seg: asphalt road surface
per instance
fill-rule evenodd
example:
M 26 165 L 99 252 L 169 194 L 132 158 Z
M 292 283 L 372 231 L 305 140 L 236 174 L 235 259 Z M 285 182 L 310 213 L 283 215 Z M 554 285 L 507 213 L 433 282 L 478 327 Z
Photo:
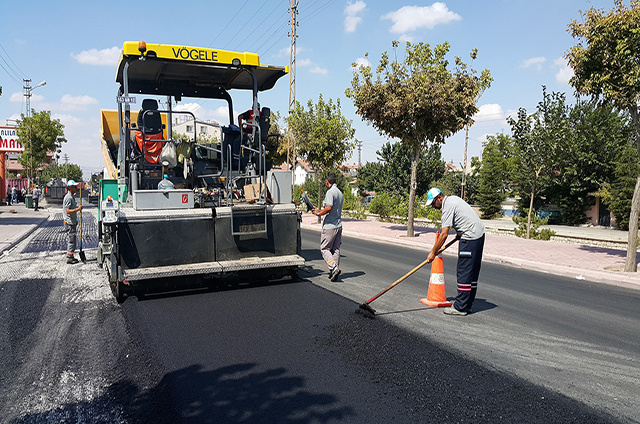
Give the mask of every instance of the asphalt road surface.
M 52 220 L 0 261 L 0 423 L 340 423 L 345 422 L 398 423 L 539 422 L 584 423 L 638 422 L 638 401 L 638 293 L 485 264 L 474 315 L 446 318 L 440 310 L 425 308 L 418 300 L 426 295 L 428 269 L 415 275 L 372 304 L 380 314 L 372 320 L 354 312 L 358 305 L 423 260 L 425 253 L 344 238 L 341 282 L 330 283 L 317 249 L 318 233 L 303 233 L 303 254 L 309 262 L 299 282 L 250 283 L 178 294 L 132 297 L 119 306 L 112 297 L 103 271 L 97 268 L 92 240 L 86 240 L 88 264 L 65 265 L 62 227 Z M 452 295 L 454 261 L 444 258 L 448 293 Z M 89 233 L 96 222 L 88 215 L 84 224 Z

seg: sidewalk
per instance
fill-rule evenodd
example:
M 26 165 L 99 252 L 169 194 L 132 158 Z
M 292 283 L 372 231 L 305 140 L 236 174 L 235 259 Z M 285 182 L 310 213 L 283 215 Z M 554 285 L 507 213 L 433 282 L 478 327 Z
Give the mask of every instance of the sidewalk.
M 43 202 L 38 211 L 26 208 L 24 203 L 0 206 L 0 257 L 3 255 L 28 236 L 44 222 L 48 219 L 52 207 Z M 53 205 L 53 208 L 60 208 L 60 206 Z
M 640 289 L 640 273 L 623 273 L 627 250 L 602 247 L 596 245 L 612 241 L 626 244 L 627 232 L 605 228 L 591 227 L 546 226 L 555 230 L 560 239 L 571 238 L 573 242 L 529 240 L 499 233 L 506 233 L 516 225 L 506 220 L 483 220 L 487 230 L 483 257 L 483 261 L 508 265 L 575 279 L 610 284 L 630 288 Z M 436 229 L 414 226 L 414 233 L 418 236 L 411 238 L 406 237 L 406 225 L 383 222 L 357 220 L 343 217 L 343 235 L 362 238 L 417 249 L 425 252 L 425 259 L 434 242 Z M 303 213 L 302 228 L 320 231 L 321 227 L 317 222 L 317 217 L 308 213 Z M 444 255 L 457 255 L 457 248 L 453 245 Z M 584 244 L 574 244 L 580 242 Z

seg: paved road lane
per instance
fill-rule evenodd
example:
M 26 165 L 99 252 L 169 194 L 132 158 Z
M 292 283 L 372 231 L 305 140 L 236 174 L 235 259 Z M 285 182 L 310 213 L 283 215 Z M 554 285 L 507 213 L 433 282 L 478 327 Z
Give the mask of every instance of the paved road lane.
M 423 335 L 447 348 L 502 371 L 549 388 L 633 422 L 640 422 L 640 399 L 636 395 L 640 390 L 640 291 L 552 276 L 516 268 L 484 263 L 481 272 L 477 299 L 474 305 L 475 313 L 465 317 L 447 317 L 438 309 L 427 308 L 418 301 L 426 295 L 430 272 L 428 268 L 421 270 L 371 304 L 384 317 L 400 327 Z M 358 302 L 362 302 L 390 284 L 425 258 L 425 252 L 346 237 L 343 241 L 341 265 L 346 276 L 341 283 L 331 283 L 322 278 L 313 280 L 317 284 Z M 445 280 L 449 297 L 455 294 L 455 257 L 444 255 Z M 303 247 L 317 249 L 319 233 L 306 230 L 303 234 Z M 326 269 L 320 258 L 312 257 L 310 265 L 317 269 Z

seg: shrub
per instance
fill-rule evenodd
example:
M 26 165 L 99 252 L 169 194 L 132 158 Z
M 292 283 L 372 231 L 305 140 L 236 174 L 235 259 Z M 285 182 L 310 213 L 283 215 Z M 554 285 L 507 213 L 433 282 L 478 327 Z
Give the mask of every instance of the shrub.
M 556 233 L 549 229 L 545 229 L 539 230 L 539 226 L 548 224 L 548 218 L 543 219 L 535 215 L 535 212 L 531 217 L 530 239 L 549 240 Z M 516 236 L 525 238 L 527 234 L 528 209 L 525 209 L 522 216 L 515 216 L 511 219 L 519 226 L 513 230 Z

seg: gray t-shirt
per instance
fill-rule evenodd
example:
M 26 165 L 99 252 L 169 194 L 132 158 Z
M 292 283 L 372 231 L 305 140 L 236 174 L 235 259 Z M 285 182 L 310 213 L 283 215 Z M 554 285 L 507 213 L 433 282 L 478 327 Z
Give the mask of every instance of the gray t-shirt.
M 334 229 L 342 227 L 341 220 L 341 215 L 343 203 L 343 196 L 336 184 L 333 184 L 327 192 L 323 203 L 323 207 L 330 205 L 332 207 L 331 211 L 324 216 L 323 229 Z
M 443 201 L 442 206 L 442 228 L 451 227 L 465 240 L 474 240 L 482 237 L 485 233 L 485 228 L 477 214 L 464 200 L 457 196 L 446 196 Z
M 67 214 L 67 208 L 72 209 L 77 208 L 77 204 L 74 196 L 73 196 L 69 190 L 64 197 L 63 202 L 63 216 L 64 222 L 73 225 L 77 225 L 77 213 L 71 214 Z

